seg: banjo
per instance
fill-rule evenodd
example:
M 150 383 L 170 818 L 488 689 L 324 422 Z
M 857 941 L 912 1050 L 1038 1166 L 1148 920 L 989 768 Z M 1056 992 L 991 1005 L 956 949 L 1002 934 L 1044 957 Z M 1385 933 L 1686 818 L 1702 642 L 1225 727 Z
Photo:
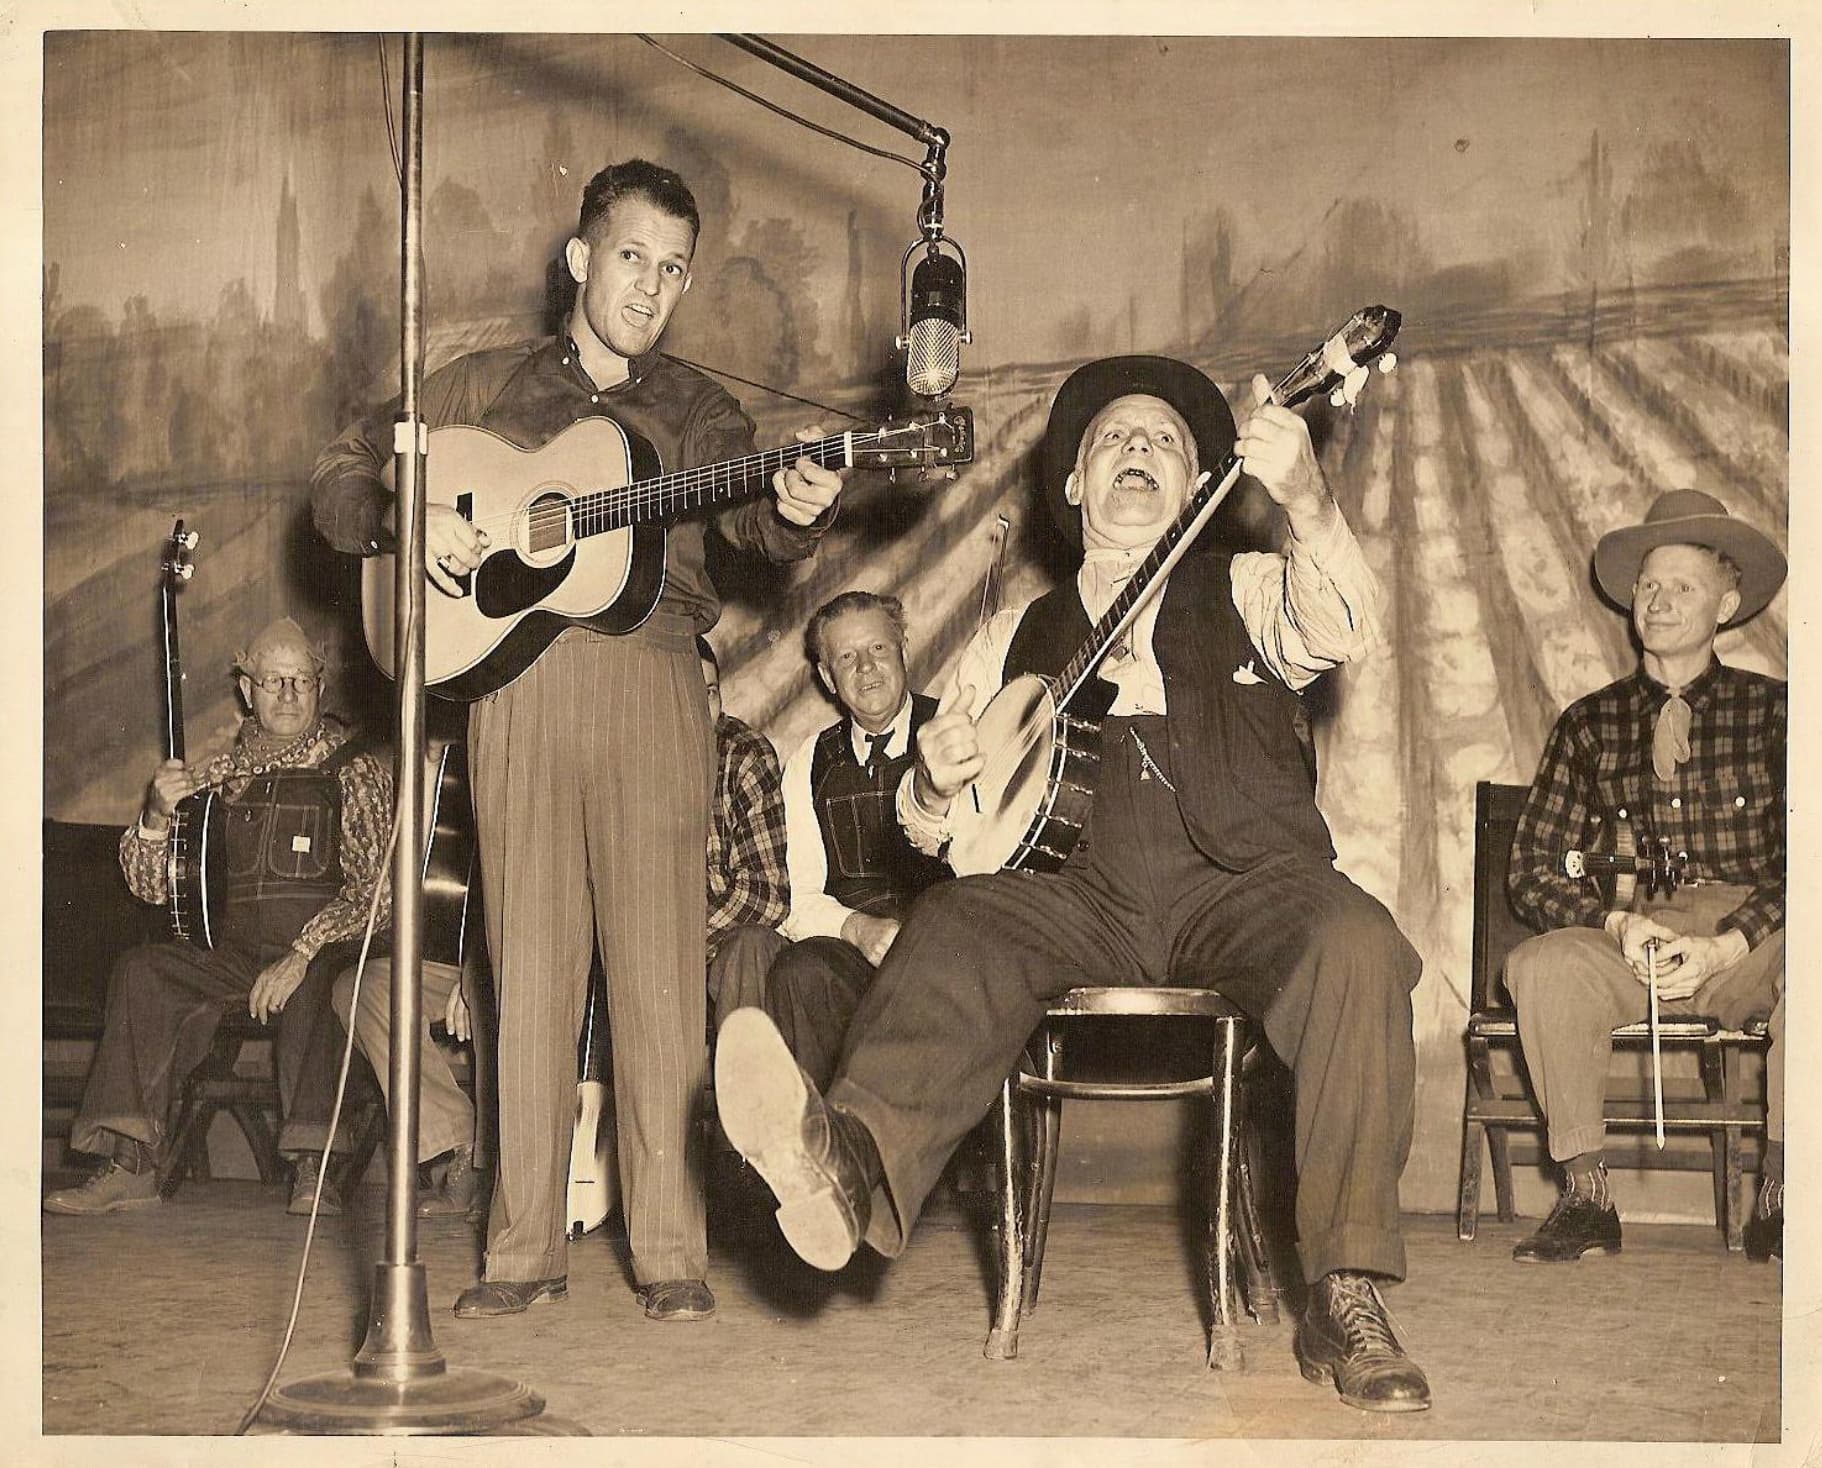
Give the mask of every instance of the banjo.
M 1207 523 L 1239 477 L 1241 461 L 1231 450 L 1191 494 L 1186 504 L 1060 673 L 1053 678 L 1029 673 L 1010 680 L 990 701 L 976 722 L 984 768 L 952 801 L 947 862 L 959 876 L 1000 870 L 1055 871 L 1068 859 L 1088 819 L 1100 754 L 1101 726 L 1117 690 L 1096 675 L 1097 668 Z M 1396 363 L 1387 353 L 1402 320 L 1398 311 L 1377 304 L 1358 311 L 1332 336 L 1302 358 L 1271 390 L 1267 401 L 1294 408 L 1317 392 L 1328 391 L 1337 405 L 1354 402 L 1374 361 L 1386 372 Z
M 224 858 L 225 812 L 216 789 L 204 787 L 179 801 L 172 816 L 166 869 L 169 915 L 173 936 L 210 950 L 214 945 L 218 914 L 211 884 L 211 870 L 220 870 Z M 165 548 L 160 586 L 161 626 L 164 673 L 164 750 L 167 759 L 185 759 L 181 664 L 176 601 L 177 591 L 194 576 L 193 552 L 199 536 L 178 518 Z

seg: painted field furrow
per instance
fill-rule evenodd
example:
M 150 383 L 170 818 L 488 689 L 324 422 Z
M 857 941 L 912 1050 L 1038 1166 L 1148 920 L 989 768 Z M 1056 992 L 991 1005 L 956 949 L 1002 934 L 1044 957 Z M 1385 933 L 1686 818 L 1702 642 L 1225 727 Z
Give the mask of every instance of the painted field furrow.
M 1547 530 L 1543 505 L 1559 503 L 1562 489 L 1514 392 L 1497 405 L 1487 381 L 1495 376 L 1510 385 L 1502 365 L 1481 362 L 1462 375 L 1462 395 L 1482 465 L 1480 496 L 1484 503 L 1490 549 L 1500 574 L 1487 579 L 1501 587 L 1496 636 L 1507 641 L 1500 655 L 1501 668 L 1524 669 L 1530 676 L 1529 699 L 1507 698 L 1515 761 L 1512 779 L 1528 780 L 1534 757 L 1563 706 L 1608 679 L 1608 651 L 1589 624 L 1585 577 L 1565 554 L 1560 538 Z
M 1734 511 L 1765 520 L 1777 519 L 1787 501 L 1788 445 L 1782 421 L 1744 407 L 1725 385 L 1688 370 L 1688 357 L 1676 349 L 1673 339 L 1660 338 L 1616 344 L 1604 354 L 1606 363 L 1658 423 L 1674 430 L 1698 467 L 1709 466 L 1722 482 L 1715 487 Z
M 1781 346 L 1782 336 L 1769 329 L 1756 333 L 1709 334 L 1669 339 L 1686 358 L 1691 372 L 1723 385 L 1746 407 L 1772 420 L 1786 439 L 1789 414 L 1789 386 L 1786 360 L 1774 360 L 1769 344 L 1774 338 Z

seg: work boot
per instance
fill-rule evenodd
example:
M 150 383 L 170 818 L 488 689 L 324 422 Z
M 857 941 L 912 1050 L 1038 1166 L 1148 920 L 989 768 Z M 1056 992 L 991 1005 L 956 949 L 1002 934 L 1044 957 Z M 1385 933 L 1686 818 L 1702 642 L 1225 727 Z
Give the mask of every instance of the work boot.
M 843 1268 L 859 1245 L 870 1219 L 871 1191 L 879 1172 L 877 1150 L 861 1122 L 826 1103 L 796 1061 L 773 1021 L 758 1008 L 738 1008 L 730 1015 L 717 1036 L 715 1080 L 719 1116 L 730 1143 L 756 1168 L 778 1200 L 777 1219 L 788 1243 L 805 1262 L 829 1272 Z
M 1764 1262 L 1773 1257 L 1782 1258 L 1783 1185 L 1780 1180 L 1765 1178 L 1762 1182 L 1753 1215 L 1745 1225 L 1743 1243 L 1748 1257 L 1758 1262 Z
M 319 1175 L 322 1175 L 322 1191 L 317 1213 L 320 1217 L 339 1216 L 343 1211 L 342 1197 L 334 1180 L 324 1172 L 324 1159 L 319 1153 L 299 1153 L 295 1159 L 293 1184 L 286 1211 L 291 1216 L 308 1216 L 311 1212 Z
M 1423 1372 L 1402 1350 L 1393 1333 L 1385 1306 L 1373 1281 L 1365 1274 L 1335 1270 L 1321 1277 L 1311 1289 L 1308 1306 L 1295 1335 L 1295 1351 L 1303 1377 L 1318 1384 L 1331 1378 L 1343 1402 L 1365 1411 L 1406 1412 L 1427 1409 L 1431 1404 L 1430 1388 Z
M 102 1168 L 81 1185 L 52 1192 L 43 1199 L 42 1207 L 47 1212 L 64 1215 L 87 1216 L 154 1206 L 161 1202 L 156 1171 L 149 1167 L 136 1172 L 128 1169 L 115 1160 L 109 1160 Z
M 1589 1253 L 1607 1255 L 1620 1253 L 1622 1246 L 1621 1223 L 1615 1206 L 1610 1202 L 1603 1206 L 1584 1192 L 1569 1190 L 1562 1193 L 1544 1223 L 1531 1235 L 1514 1247 L 1513 1258 L 1519 1262 L 1571 1262 Z
M 448 1152 L 441 1182 L 436 1187 L 421 1193 L 417 1207 L 419 1217 L 467 1216 L 474 1210 L 479 1190 L 479 1175 L 474 1166 L 472 1146 L 460 1145 Z

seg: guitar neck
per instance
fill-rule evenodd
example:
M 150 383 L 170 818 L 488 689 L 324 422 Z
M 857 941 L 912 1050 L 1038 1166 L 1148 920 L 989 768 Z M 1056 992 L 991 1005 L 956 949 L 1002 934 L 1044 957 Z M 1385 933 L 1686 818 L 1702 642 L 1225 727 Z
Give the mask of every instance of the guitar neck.
M 841 434 L 764 451 L 744 457 L 579 496 L 571 505 L 573 536 L 582 538 L 644 523 L 669 519 L 682 513 L 739 499 L 765 489 L 776 473 L 805 457 L 825 468 L 845 467 L 853 462 L 855 445 L 881 437 L 877 430 Z

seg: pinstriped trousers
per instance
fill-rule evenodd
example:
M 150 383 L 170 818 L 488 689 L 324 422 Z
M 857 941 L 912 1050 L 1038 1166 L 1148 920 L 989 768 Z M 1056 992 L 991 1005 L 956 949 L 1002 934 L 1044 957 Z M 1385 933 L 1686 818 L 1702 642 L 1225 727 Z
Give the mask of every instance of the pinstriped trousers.
M 525 674 L 470 709 L 469 746 L 488 938 L 497 988 L 499 1152 L 484 1275 L 489 1280 L 538 1280 L 566 1274 L 565 1204 L 577 1081 L 577 1045 L 593 943 L 599 941 L 607 981 L 619 1157 L 635 1280 L 702 1278 L 706 1271 L 706 1219 L 692 1120 L 706 1072 L 706 847 L 714 739 L 690 624 L 662 612 L 625 638 L 567 629 Z

